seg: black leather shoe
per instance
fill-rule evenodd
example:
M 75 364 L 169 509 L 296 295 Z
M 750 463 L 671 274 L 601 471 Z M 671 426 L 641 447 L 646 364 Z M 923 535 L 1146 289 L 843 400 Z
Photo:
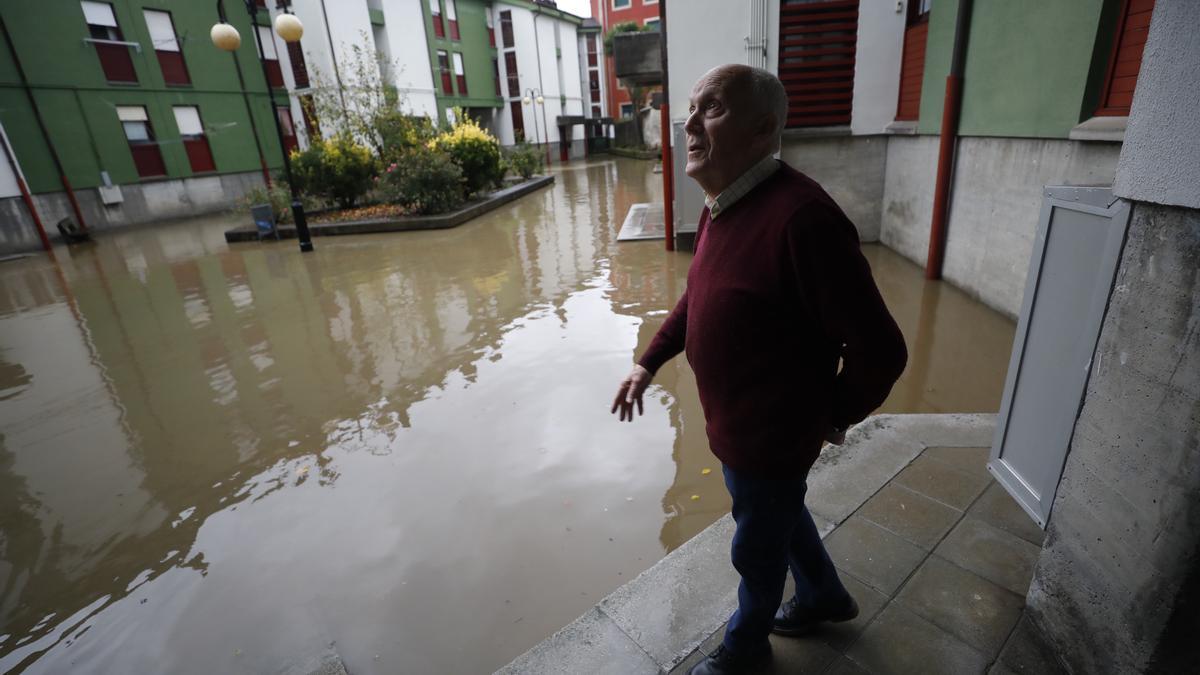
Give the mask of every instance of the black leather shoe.
M 768 643 L 761 649 L 753 651 L 734 653 L 727 649 L 722 645 L 705 659 L 690 669 L 688 675 L 753 675 L 763 672 L 771 659 L 771 650 Z
M 800 636 L 811 632 L 822 622 L 842 622 L 851 620 L 857 617 L 859 613 L 859 608 L 853 597 L 848 596 L 845 604 L 826 611 L 816 611 L 800 607 L 794 597 L 783 604 L 776 613 L 772 629 L 773 633 L 784 636 Z

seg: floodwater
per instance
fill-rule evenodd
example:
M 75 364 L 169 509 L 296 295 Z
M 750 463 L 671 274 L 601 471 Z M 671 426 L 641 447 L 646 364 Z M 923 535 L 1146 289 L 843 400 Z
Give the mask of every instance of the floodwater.
M 92 246 L 0 264 L 0 672 L 274 673 L 332 650 L 355 673 L 477 673 L 499 668 L 727 512 L 718 462 L 707 451 L 694 382 L 682 357 L 664 367 L 649 394 L 645 416 L 623 425 L 607 412 L 616 387 L 682 291 L 689 255 L 663 252 L 662 242 L 615 243 L 616 232 L 630 204 L 659 198 L 660 178 L 636 160 L 603 160 L 563 168 L 549 187 L 455 230 L 316 239 L 316 253 L 299 255 L 295 242 L 226 245 L 220 233 L 234 221 L 223 217 L 107 234 Z M 919 268 L 876 245 L 865 250 L 911 347 L 911 365 L 884 408 L 888 411 L 994 411 L 998 408 L 1014 325 L 950 287 L 923 282 Z

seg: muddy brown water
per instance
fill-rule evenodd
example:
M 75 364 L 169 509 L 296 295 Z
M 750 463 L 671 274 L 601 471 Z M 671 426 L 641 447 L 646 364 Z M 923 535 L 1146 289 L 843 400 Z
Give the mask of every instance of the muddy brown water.
M 299 255 L 294 242 L 226 246 L 220 233 L 236 221 L 225 216 L 107 234 L 93 246 L 59 250 L 57 265 L 40 255 L 0 266 L 0 672 L 272 673 L 332 650 L 355 673 L 477 673 L 501 666 L 572 619 L 724 514 L 729 506 L 716 460 L 708 453 L 693 379 L 683 358 L 664 367 L 648 396 L 646 414 L 631 424 L 620 424 L 607 412 L 614 389 L 682 291 L 689 255 L 665 253 L 661 242 L 616 243 L 616 233 L 630 204 L 660 198 L 660 178 L 635 159 L 572 164 L 553 185 L 455 230 L 318 239 L 315 254 Z M 912 363 L 883 409 L 894 413 L 998 410 L 1014 323 L 947 286 L 923 281 L 919 268 L 880 246 L 867 246 L 867 256 L 909 342 Z

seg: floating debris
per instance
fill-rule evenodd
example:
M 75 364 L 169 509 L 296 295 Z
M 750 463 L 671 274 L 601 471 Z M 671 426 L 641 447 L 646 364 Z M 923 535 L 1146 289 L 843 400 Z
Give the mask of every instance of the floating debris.
M 691 495 L 691 501 L 696 501 L 700 499 L 700 495 L 696 494 Z
M 701 472 L 702 475 L 708 475 L 712 472 L 711 468 L 703 468 Z

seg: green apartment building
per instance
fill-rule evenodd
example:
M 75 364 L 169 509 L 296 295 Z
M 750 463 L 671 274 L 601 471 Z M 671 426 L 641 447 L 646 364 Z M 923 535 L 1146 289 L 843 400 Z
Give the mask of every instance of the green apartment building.
M 187 0 L 40 0 L 36 3 L 7 0 L 0 5 L 4 45 L 0 49 L 0 124 L 47 229 L 73 212 L 64 186 L 70 184 L 87 227 L 97 229 L 216 210 L 225 207 L 251 187 L 262 185 L 265 172 L 282 167 L 282 156 L 272 116 L 280 117 L 288 146 L 296 140 L 280 56 L 285 44 L 277 38 L 266 46 L 269 86 L 259 62 L 250 19 L 239 0 L 225 0 L 228 18 L 243 38 L 235 55 L 216 49 L 208 35 L 218 18 L 216 2 Z M 0 252 L 37 247 L 37 237 L 28 211 L 16 192 L 10 162 L 4 161 L 0 189 Z M 265 7 L 255 19 L 264 38 L 273 36 Z
M 504 105 L 501 96 L 492 4 L 483 0 L 424 0 L 424 35 L 432 67 L 439 122 L 447 122 L 446 110 L 459 106 L 486 126 L 493 125 L 494 110 Z

